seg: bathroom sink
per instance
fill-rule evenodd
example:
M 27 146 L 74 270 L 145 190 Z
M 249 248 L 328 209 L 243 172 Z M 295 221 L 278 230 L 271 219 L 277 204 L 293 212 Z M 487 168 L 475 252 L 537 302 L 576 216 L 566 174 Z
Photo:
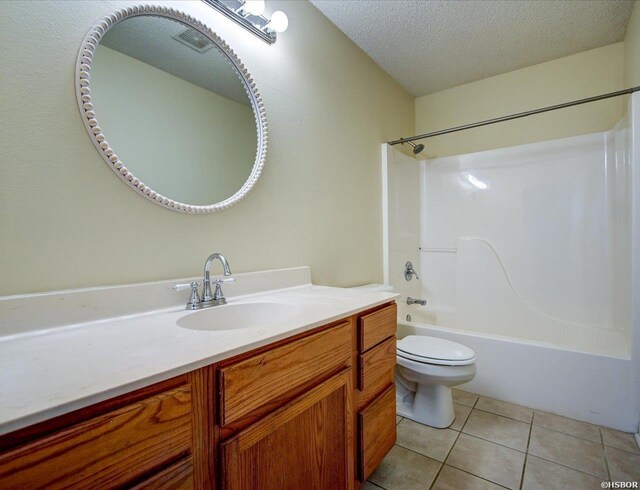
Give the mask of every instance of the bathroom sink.
M 176 321 L 177 325 L 183 328 L 195 330 L 223 331 L 261 327 L 266 328 L 277 325 L 297 315 L 302 312 L 302 308 L 297 305 L 285 303 L 257 302 L 255 303 L 240 303 L 217 306 L 187 314 Z

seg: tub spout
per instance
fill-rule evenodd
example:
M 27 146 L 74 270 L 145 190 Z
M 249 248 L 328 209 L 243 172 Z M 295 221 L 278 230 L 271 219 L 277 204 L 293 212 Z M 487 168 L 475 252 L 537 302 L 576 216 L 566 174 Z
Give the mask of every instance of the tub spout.
M 407 297 L 407 304 L 409 305 L 418 304 L 424 306 L 425 306 L 427 302 L 426 299 L 416 299 L 411 297 Z

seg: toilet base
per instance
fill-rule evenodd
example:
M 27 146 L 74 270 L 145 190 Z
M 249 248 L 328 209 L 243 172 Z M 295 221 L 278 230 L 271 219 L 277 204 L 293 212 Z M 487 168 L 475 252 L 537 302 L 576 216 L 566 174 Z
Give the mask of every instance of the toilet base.
M 417 386 L 417 391 L 414 393 L 408 393 L 404 390 L 399 390 L 397 396 L 397 414 L 401 416 L 420 423 L 426 425 L 437 428 L 447 428 L 452 424 L 455 418 L 451 388 L 444 385 L 431 385 L 423 384 Z

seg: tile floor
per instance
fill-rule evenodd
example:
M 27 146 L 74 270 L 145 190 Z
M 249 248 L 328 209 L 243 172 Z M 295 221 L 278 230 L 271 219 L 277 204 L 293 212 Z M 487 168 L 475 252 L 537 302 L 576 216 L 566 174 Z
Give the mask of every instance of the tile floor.
M 397 416 L 397 443 L 362 488 L 364 490 L 477 490 L 508 488 L 516 490 L 599 489 L 603 481 L 640 481 L 640 450 L 633 435 L 480 396 L 454 389 L 455 421 L 449 429 L 435 429 Z

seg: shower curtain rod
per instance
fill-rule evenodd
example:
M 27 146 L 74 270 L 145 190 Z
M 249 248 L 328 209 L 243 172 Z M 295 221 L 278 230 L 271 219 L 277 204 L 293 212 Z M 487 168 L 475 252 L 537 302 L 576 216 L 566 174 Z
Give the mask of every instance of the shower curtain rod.
M 404 143 L 451 133 L 493 124 L 506 121 L 517 119 L 533 115 L 574 106 L 606 99 L 631 94 L 640 90 L 640 86 L 633 87 L 613 92 L 564 103 L 528 111 L 513 114 L 468 124 L 449 128 L 400 139 L 388 142 L 389 145 L 395 145 Z

